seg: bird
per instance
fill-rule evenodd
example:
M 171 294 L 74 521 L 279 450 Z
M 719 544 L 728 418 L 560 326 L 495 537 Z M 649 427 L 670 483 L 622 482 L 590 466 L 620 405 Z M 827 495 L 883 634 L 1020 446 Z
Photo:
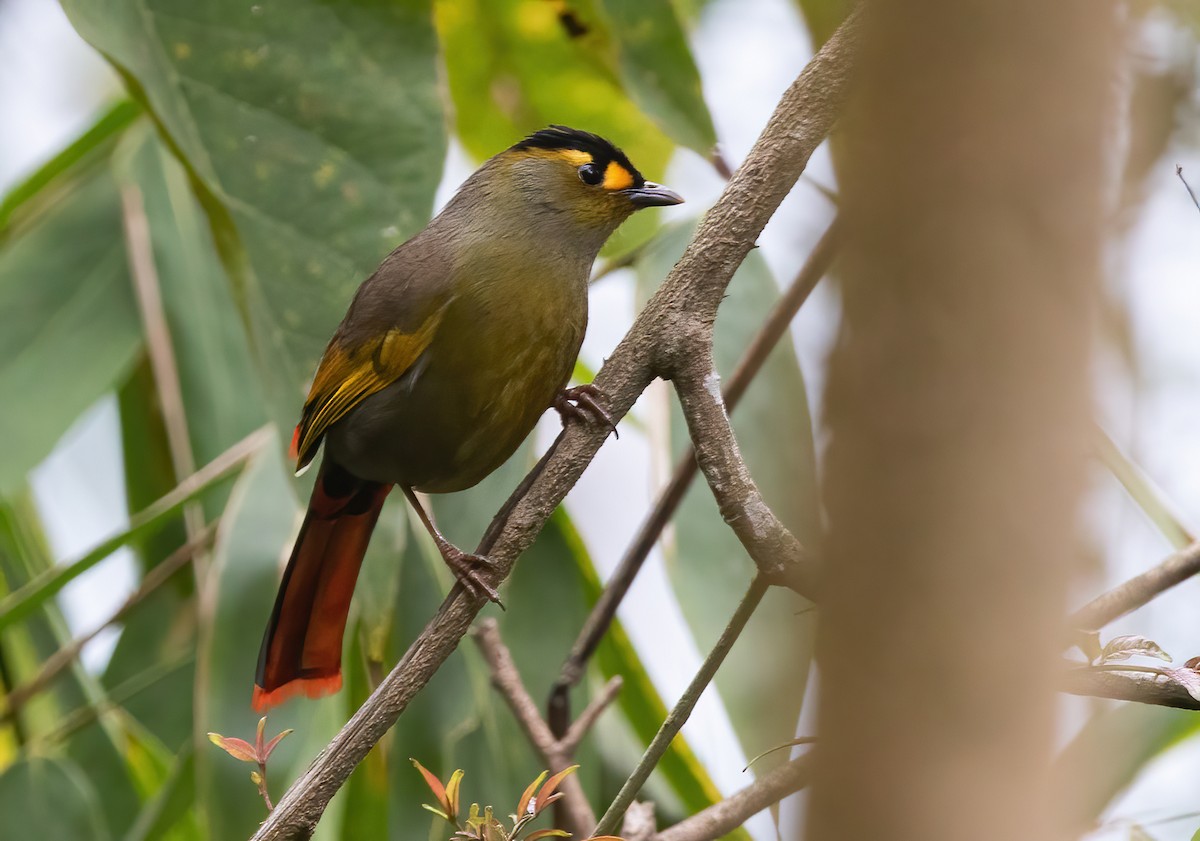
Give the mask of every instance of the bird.
M 558 408 L 564 423 L 577 418 L 611 425 L 600 391 L 589 385 L 567 388 L 586 331 L 588 275 L 602 245 L 628 217 L 642 208 L 680 204 L 683 198 L 667 187 L 646 180 L 619 148 L 596 134 L 555 124 L 535 132 L 484 162 L 426 227 L 391 252 L 358 289 L 321 358 L 292 438 L 290 453 L 299 474 L 324 450 L 305 517 L 291 552 L 262 641 L 251 706 L 259 712 L 299 695 L 314 698 L 340 690 L 342 642 L 353 592 L 370 537 L 391 488 L 400 488 L 456 577 L 472 594 L 498 601 L 498 593 L 479 577 L 489 559 L 460 550 L 440 533 L 415 494 L 456 492 L 474 486 L 511 457 L 547 409 Z

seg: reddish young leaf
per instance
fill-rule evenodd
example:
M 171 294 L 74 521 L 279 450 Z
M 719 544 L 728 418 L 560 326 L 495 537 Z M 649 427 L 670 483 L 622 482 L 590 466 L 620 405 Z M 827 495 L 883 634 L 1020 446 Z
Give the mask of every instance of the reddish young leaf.
M 542 829 L 534 832 L 527 836 L 524 841 L 538 841 L 541 839 L 551 837 L 561 837 L 565 838 L 570 837 L 570 833 L 560 829 Z
M 518 801 L 516 813 L 518 818 L 523 816 L 534 810 L 531 801 L 537 788 L 547 776 L 548 772 L 544 770 L 525 790 Z
M 441 781 L 423 766 L 414 758 L 409 759 L 423 777 L 426 783 L 443 809 L 448 815 L 449 809 L 446 790 Z
M 548 803 L 553 802 L 551 798 L 557 788 L 566 777 L 578 769 L 579 765 L 574 765 L 566 768 L 549 778 L 542 787 L 537 797 L 535 805 L 535 812 L 539 814 L 545 807 Z
M 234 737 L 225 737 L 215 733 L 211 732 L 207 734 L 210 741 L 215 745 L 225 751 L 236 760 L 258 764 L 255 747 L 242 739 Z
M 271 754 L 281 740 L 295 731 L 289 728 L 281 732 L 266 743 L 262 750 L 261 760 L 264 764 L 268 761 Z

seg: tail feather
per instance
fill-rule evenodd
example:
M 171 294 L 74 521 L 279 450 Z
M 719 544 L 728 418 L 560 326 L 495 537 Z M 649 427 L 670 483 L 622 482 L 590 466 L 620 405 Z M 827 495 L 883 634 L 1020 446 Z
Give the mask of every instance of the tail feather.
M 342 681 L 340 668 L 343 637 L 352 595 L 369 540 L 391 486 L 358 479 L 326 458 L 319 471 L 307 513 L 286 568 L 260 651 L 252 705 L 257 712 L 300 694 L 315 698 L 339 690 Z

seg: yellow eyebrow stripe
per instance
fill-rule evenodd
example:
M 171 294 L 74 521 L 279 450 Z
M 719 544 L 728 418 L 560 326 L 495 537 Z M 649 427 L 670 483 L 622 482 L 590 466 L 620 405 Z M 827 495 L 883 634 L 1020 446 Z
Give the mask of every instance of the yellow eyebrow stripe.
M 564 149 L 560 150 L 555 150 L 555 153 L 566 159 L 571 164 L 575 166 L 580 166 L 593 162 L 593 156 L 589 153 L 580 150 L 572 149 Z
M 615 161 L 611 161 L 607 166 L 605 170 L 604 179 L 602 183 L 603 188 L 607 190 L 622 190 L 633 186 L 634 182 L 632 174 L 624 167 Z

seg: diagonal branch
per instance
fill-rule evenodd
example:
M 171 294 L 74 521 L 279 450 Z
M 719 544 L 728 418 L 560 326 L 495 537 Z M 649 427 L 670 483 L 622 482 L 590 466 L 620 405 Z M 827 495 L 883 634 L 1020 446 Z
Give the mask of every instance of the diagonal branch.
M 615 698 L 622 684 L 620 677 L 613 678 L 606 686 L 599 697 L 585 709 L 563 739 L 556 738 L 540 715 L 538 708 L 524 685 L 510 651 L 501 639 L 497 622 L 493 619 L 486 619 L 473 630 L 472 634 L 489 668 L 494 685 L 508 704 L 519 725 L 552 773 L 560 772 L 571 765 L 574 750 L 601 713 Z M 595 823 L 595 818 L 578 777 L 572 774 L 563 781 L 561 788 L 564 797 L 559 805 L 564 807 L 566 824 L 573 837 L 584 838 Z
M 608 629 L 620 605 L 650 552 L 686 494 L 697 471 L 694 451 L 689 447 L 677 462 L 670 479 L 588 615 L 551 691 L 548 703 L 548 719 L 556 734 L 565 728 L 569 710 L 568 692 L 582 677 L 585 665 Z M 789 288 L 778 300 L 742 357 L 724 389 L 723 395 L 730 412 L 734 411 L 744 393 L 790 325 L 799 309 L 831 265 L 835 254 L 839 226 L 836 218 L 826 230 Z
M 846 95 L 859 32 L 859 13 L 853 13 L 787 90 L 754 147 L 701 224 L 695 238 L 599 373 L 594 384 L 609 398 L 609 414 L 619 421 L 680 346 L 683 336 L 712 321 L 729 281 L 773 213 L 801 174 L 811 154 L 829 133 Z M 280 801 L 254 837 L 255 841 L 308 837 L 334 794 L 455 648 L 484 602 L 455 587 L 397 665 Z M 494 544 L 479 547 L 492 559 L 491 583 L 496 584 L 509 574 L 516 559 L 531 543 L 604 442 L 608 431 L 577 423 L 562 432 L 552 457 L 541 462 L 538 476 L 514 505 Z
M 748 786 L 719 802 L 653 836 L 652 841 L 712 841 L 730 833 L 754 815 L 808 785 L 812 775 L 812 763 L 809 755 L 804 755 L 770 771 Z
M 1200 542 L 1196 542 L 1169 556 L 1158 565 L 1132 578 L 1096 598 L 1075 612 L 1068 620 L 1070 627 L 1088 630 L 1097 630 L 1118 618 L 1143 606 L 1168 589 L 1175 586 L 1200 572 Z
M 595 828 L 592 835 L 607 835 L 613 832 L 675 737 L 689 718 L 696 704 L 746 626 L 770 585 L 762 575 L 756 575 L 721 635 L 675 706 L 670 712 L 636 766 Z
M 1200 710 L 1200 701 L 1193 697 L 1182 684 L 1164 675 L 1141 672 L 1103 671 L 1094 668 L 1074 667 L 1067 669 L 1061 690 L 1069 694 L 1113 699 L 1190 710 Z
M 677 373 L 674 380 L 700 469 L 704 473 L 725 522 L 731 527 L 762 574 L 773 583 L 784 583 L 812 599 L 817 589 L 817 564 L 805 552 L 802 546 L 765 503 L 742 458 L 726 412 L 709 346 L 691 357 L 685 369 Z

